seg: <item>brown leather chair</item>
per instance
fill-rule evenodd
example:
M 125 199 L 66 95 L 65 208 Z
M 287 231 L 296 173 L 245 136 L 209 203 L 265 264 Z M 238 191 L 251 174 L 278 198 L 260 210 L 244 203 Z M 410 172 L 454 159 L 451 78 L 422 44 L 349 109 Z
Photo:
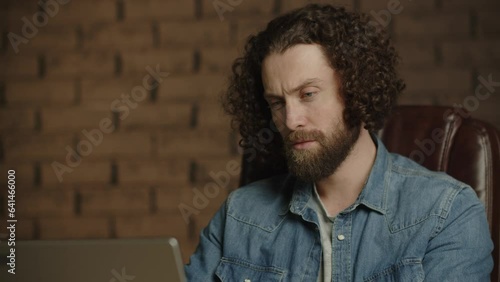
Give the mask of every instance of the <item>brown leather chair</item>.
M 500 206 L 500 132 L 491 125 L 473 118 L 468 117 L 468 113 L 448 107 L 424 106 L 399 106 L 386 124 L 384 129 L 381 133 L 381 137 L 388 150 L 411 158 L 432 170 L 443 171 L 457 179 L 472 186 L 485 206 L 491 234 L 495 247 L 493 254 L 495 264 L 491 277 L 491 281 L 499 281 L 500 235 Z
M 499 281 L 500 274 L 498 265 L 500 261 L 500 208 L 497 203 L 500 203 L 500 132 L 489 124 L 470 117 L 468 113 L 450 107 L 428 106 L 399 106 L 395 110 L 379 135 L 389 151 L 409 157 L 431 170 L 442 171 L 472 186 L 485 206 L 491 234 L 495 247 L 493 254 L 495 265 L 491 277 L 491 281 Z M 268 160 L 256 158 L 253 162 L 243 161 L 240 181 L 242 185 L 286 171 L 283 160 Z

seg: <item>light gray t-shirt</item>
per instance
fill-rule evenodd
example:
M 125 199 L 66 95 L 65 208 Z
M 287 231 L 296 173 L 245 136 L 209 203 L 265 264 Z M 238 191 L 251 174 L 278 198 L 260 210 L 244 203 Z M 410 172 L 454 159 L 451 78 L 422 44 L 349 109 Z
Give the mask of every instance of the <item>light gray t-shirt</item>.
M 334 217 L 330 217 L 321 201 L 315 185 L 314 184 L 313 195 L 308 203 L 308 205 L 314 210 L 315 210 L 319 220 L 319 226 L 322 249 L 322 262 L 320 265 L 320 274 L 318 278 L 317 282 L 322 282 L 331 281 L 332 279 L 331 275 L 332 271 L 332 238 Z

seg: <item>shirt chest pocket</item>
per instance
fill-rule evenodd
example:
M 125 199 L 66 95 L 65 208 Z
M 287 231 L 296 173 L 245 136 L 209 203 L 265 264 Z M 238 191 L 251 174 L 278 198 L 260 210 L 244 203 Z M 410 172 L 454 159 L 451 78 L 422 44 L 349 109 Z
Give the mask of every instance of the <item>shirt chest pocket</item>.
M 222 258 L 217 268 L 215 273 L 220 280 L 224 282 L 228 281 L 235 282 L 251 282 L 264 281 L 275 282 L 282 281 L 284 276 L 285 271 L 275 267 L 271 267 L 261 266 L 238 260 L 225 258 Z
M 417 282 L 424 281 L 424 273 L 422 265 L 421 260 L 417 259 L 405 259 L 375 274 L 369 276 L 364 279 L 365 282 Z

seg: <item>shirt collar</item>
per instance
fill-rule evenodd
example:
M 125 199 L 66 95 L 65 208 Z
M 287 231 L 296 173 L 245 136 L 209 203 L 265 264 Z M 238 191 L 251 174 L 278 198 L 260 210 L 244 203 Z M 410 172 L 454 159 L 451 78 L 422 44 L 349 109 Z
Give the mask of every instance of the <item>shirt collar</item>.
M 389 183 L 392 163 L 391 161 L 390 154 L 380 139 L 372 133 L 372 138 L 377 147 L 376 158 L 366 183 L 356 202 L 385 215 L 386 209 L 386 193 Z
M 386 191 L 389 184 L 392 163 L 389 153 L 379 138 L 375 135 L 371 134 L 372 139 L 377 147 L 376 157 L 365 186 L 355 202 L 348 210 L 354 209 L 361 204 L 372 210 L 385 214 L 386 210 Z M 297 179 L 294 184 L 292 197 L 289 206 L 290 211 L 297 214 L 302 214 L 307 205 L 307 203 L 312 195 L 313 183 L 309 182 L 305 182 Z

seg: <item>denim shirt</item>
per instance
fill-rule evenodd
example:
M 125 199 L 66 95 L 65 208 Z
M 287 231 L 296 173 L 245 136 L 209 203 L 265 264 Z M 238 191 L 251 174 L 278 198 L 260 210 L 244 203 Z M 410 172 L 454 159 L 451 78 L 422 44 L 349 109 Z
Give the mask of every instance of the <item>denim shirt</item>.
M 493 248 L 483 205 L 469 186 L 450 177 L 443 173 L 433 172 L 402 156 L 388 152 L 381 141 L 377 139 L 377 154 L 367 182 L 354 204 L 338 214 L 334 220 L 332 234 L 332 281 L 488 281 L 493 265 L 491 253 Z M 313 184 L 300 181 L 289 175 L 282 175 L 253 183 L 232 192 L 205 229 L 201 232 L 200 243 L 185 269 L 188 281 L 317 281 L 322 257 L 318 215 L 307 204 L 312 195 Z

